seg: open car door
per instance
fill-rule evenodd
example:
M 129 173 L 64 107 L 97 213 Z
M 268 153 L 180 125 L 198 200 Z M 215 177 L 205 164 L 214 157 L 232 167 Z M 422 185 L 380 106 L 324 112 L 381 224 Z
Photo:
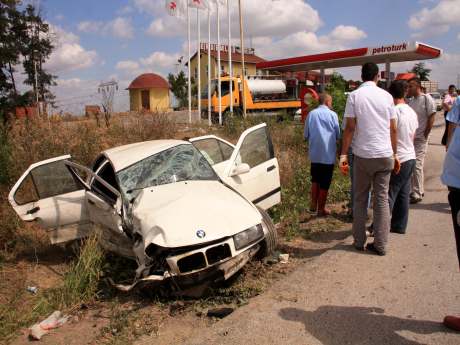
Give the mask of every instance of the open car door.
M 220 176 L 224 182 L 234 188 L 248 199 L 258 206 L 264 209 L 268 209 L 277 204 L 281 201 L 281 192 L 278 160 L 275 158 L 273 146 L 268 130 L 267 125 L 264 123 L 248 129 L 242 134 L 227 164 L 223 174 Z
M 9 201 L 14 210 L 23 221 L 37 221 L 40 226 L 47 230 L 51 243 L 63 243 L 81 238 L 86 237 L 91 229 L 86 203 L 84 186 L 71 172 L 65 163 L 72 156 L 66 155 L 32 164 L 15 184 L 9 194 Z

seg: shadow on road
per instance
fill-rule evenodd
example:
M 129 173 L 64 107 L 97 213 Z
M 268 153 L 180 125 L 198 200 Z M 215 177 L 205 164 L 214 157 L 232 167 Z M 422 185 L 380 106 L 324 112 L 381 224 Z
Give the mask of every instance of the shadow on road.
M 451 213 L 449 204 L 447 203 L 435 203 L 425 204 L 421 203 L 419 204 L 411 205 L 411 209 L 420 210 L 427 210 L 442 213 L 449 214 Z
M 308 332 L 323 344 L 328 345 L 361 344 L 387 344 L 410 345 L 420 345 L 421 343 L 408 339 L 397 333 L 403 331 L 407 331 L 418 334 L 430 334 L 438 332 L 448 332 L 441 324 L 436 322 L 401 318 L 384 315 L 384 310 L 380 308 L 356 307 L 332 306 L 322 306 L 311 312 L 296 308 L 285 308 L 280 310 L 279 315 L 285 320 L 299 322 L 304 324 L 306 332 Z

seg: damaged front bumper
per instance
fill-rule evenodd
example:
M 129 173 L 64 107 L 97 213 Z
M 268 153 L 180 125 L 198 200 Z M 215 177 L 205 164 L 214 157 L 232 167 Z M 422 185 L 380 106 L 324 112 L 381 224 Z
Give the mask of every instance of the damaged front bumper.
M 189 287 L 194 285 L 198 285 L 205 282 L 214 282 L 226 280 L 228 279 L 236 273 L 254 257 L 260 248 L 260 244 L 255 244 L 250 248 L 231 258 L 212 265 L 210 265 L 200 270 L 185 274 L 174 272 L 174 269 L 170 270 L 173 272 L 166 272 L 162 275 L 152 275 L 136 280 L 132 285 L 116 284 L 110 278 L 109 280 L 112 285 L 121 291 L 127 292 L 130 291 L 140 284 L 149 286 L 153 288 L 161 285 L 172 279 L 176 285 L 178 284 Z M 188 257 L 195 254 L 196 253 L 187 253 L 185 257 Z M 179 262 L 180 258 L 176 258 L 175 262 Z

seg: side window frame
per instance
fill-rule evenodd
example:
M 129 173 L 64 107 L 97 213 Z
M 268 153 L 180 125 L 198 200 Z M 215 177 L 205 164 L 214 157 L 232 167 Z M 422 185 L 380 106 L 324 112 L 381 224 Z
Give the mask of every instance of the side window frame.
M 15 203 L 19 206 L 37 202 L 40 200 L 42 200 L 73 192 L 71 191 L 63 193 L 57 193 L 50 195 L 44 196 L 40 194 L 36 179 L 33 173 L 34 170 L 42 168 L 52 164 L 57 164 L 62 161 L 54 161 L 48 163 L 37 166 L 30 170 L 26 176 L 22 180 L 20 184 L 16 190 L 13 196 Z M 17 194 L 21 187 L 26 181 L 29 176 L 31 180 L 33 185 L 33 186 L 37 199 L 23 203 L 19 203 L 16 198 L 16 194 Z M 64 165 L 72 179 L 75 183 L 80 188 L 75 190 L 74 191 L 84 189 L 84 187 L 79 180 L 74 177 L 68 166 Z
M 90 193 L 91 192 L 95 194 L 111 205 L 115 204 L 117 200 L 118 195 L 115 195 L 115 199 L 108 195 L 102 191 L 97 187 L 93 186 L 97 180 L 93 175 L 91 178 L 91 180 L 89 185 L 90 189 Z M 101 179 L 108 183 L 108 182 L 99 175 L 103 168 L 104 169 L 107 165 L 113 170 L 115 177 L 116 182 L 117 180 L 117 186 L 111 186 L 119 192 L 120 192 L 120 189 L 118 185 L 118 180 L 112 165 L 109 160 L 104 157 L 105 159 L 99 165 L 94 173 L 97 176 Z M 102 186 L 111 192 L 113 195 L 114 193 L 113 192 L 109 190 L 106 186 Z M 99 159 L 98 159 L 95 164 L 96 165 Z

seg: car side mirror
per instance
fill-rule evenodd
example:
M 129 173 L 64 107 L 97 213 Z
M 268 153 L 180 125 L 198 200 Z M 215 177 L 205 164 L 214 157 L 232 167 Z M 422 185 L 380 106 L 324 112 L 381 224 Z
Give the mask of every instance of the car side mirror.
M 243 163 L 238 165 L 232 170 L 231 175 L 232 176 L 236 176 L 244 174 L 250 172 L 250 170 L 251 170 L 249 165 L 245 163 Z

